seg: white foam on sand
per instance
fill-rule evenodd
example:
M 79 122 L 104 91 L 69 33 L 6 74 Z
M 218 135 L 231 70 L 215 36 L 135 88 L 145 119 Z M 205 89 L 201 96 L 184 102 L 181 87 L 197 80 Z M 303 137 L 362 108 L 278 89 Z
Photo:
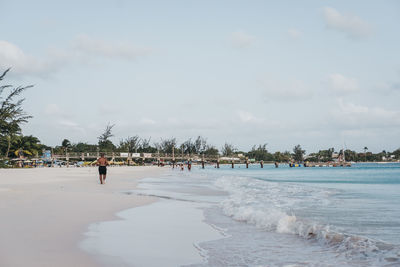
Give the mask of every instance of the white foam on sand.
M 200 204 L 196 203 L 172 200 L 161 200 L 153 204 L 123 211 L 117 214 L 123 220 L 108 221 L 90 225 L 88 232 L 86 233 L 87 237 L 81 244 L 81 248 L 90 253 L 94 254 L 102 263 L 115 265 L 122 264 L 130 266 L 177 266 L 196 263 L 200 263 L 206 261 L 206 257 L 197 244 L 201 242 L 223 238 L 220 232 L 204 222 L 204 218 L 203 211 Z

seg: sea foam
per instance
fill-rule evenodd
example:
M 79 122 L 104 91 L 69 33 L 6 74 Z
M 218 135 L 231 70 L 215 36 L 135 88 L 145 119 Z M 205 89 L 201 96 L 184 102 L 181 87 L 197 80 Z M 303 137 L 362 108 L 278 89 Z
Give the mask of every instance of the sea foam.
M 304 187 L 294 184 L 286 183 L 284 185 L 272 182 L 267 182 L 249 177 L 223 176 L 216 180 L 215 185 L 219 188 L 226 191 L 230 194 L 228 198 L 222 201 L 220 205 L 224 214 L 231 217 L 236 220 L 252 224 L 267 231 L 273 231 L 279 233 L 296 235 L 305 239 L 315 241 L 332 249 L 339 254 L 355 259 L 365 259 L 370 257 L 378 261 L 389 262 L 400 262 L 400 252 L 399 247 L 394 245 L 364 237 L 350 234 L 343 232 L 338 228 L 307 218 L 297 216 L 293 210 L 307 202 L 307 206 L 314 201 L 318 201 L 319 205 L 330 205 L 329 197 L 335 194 L 335 190 L 330 190 L 318 188 L 313 188 L 310 186 Z

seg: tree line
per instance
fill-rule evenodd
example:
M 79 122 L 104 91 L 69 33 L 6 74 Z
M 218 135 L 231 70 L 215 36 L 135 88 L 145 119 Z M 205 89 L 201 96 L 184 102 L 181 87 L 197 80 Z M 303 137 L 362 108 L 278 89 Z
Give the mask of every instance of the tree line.
M 1 84 L 10 69 L 8 69 L 0 75 L 0 159 L 16 158 L 21 156 L 36 157 L 40 157 L 43 150 L 51 150 L 56 154 L 60 154 L 68 152 L 118 152 L 141 153 L 154 153 L 158 152 L 171 155 L 173 150 L 176 156 L 182 154 L 213 156 L 228 156 L 228 157 L 241 155 L 257 161 L 268 161 L 287 162 L 292 160 L 297 161 L 326 162 L 331 161 L 339 154 L 344 154 L 342 149 L 336 152 L 334 148 L 330 148 L 306 155 L 300 145 L 296 145 L 292 151 L 276 152 L 273 153 L 267 150 L 267 144 L 254 145 L 250 151 L 240 151 L 232 144 L 226 143 L 219 149 L 215 146 L 209 143 L 206 138 L 200 136 L 190 138 L 179 144 L 175 137 L 165 138 L 152 142 L 151 138 L 144 138 L 137 135 L 132 135 L 120 140 L 117 145 L 112 142 L 114 124 L 107 124 L 103 132 L 99 135 L 97 144 L 91 144 L 82 142 L 74 143 L 67 139 L 63 139 L 60 145 L 53 147 L 42 144 L 37 137 L 30 135 L 26 136 L 22 134 L 21 128 L 22 124 L 27 123 L 32 116 L 28 114 L 23 110 L 22 106 L 25 99 L 20 95 L 26 90 L 32 87 L 32 85 L 24 86 L 3 85 Z M 347 149 L 343 150 L 347 161 L 381 161 L 385 159 L 394 160 L 400 160 L 400 148 L 392 152 L 383 151 L 379 153 L 375 153 L 369 152 L 367 147 L 365 147 L 361 153 Z

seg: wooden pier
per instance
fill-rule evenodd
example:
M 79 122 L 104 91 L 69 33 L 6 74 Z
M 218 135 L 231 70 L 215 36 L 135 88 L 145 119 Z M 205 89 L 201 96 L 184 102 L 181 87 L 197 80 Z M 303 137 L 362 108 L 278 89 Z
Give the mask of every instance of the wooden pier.
M 130 165 L 137 164 L 133 162 L 143 163 L 148 162 L 156 162 L 158 166 L 167 164 L 172 165 L 173 169 L 178 163 L 187 162 L 194 162 L 201 165 L 204 170 L 206 164 L 215 164 L 215 168 L 219 168 L 222 163 L 231 165 L 231 168 L 235 168 L 235 164 L 245 164 L 246 169 L 249 168 L 250 162 L 249 157 L 235 158 L 231 158 L 216 156 L 207 156 L 203 154 L 184 154 L 176 155 L 173 153 L 168 154 L 159 152 L 153 153 L 141 153 L 119 152 L 101 152 L 112 162 L 118 162 Z M 71 161 L 88 161 L 93 162 L 100 157 L 100 152 L 67 152 L 63 154 L 54 154 L 47 160 L 56 161 L 65 161 L 68 163 Z M 319 163 L 310 162 L 305 164 L 300 164 L 306 167 L 351 167 L 351 164 L 347 162 L 323 163 Z M 253 162 L 253 164 L 259 164 L 260 168 L 264 168 L 265 162 L 262 160 L 258 162 Z M 275 167 L 279 167 L 279 164 L 275 163 Z M 270 164 L 275 162 L 266 162 Z
M 130 165 L 130 163 L 137 161 L 142 162 L 156 162 L 159 164 L 166 163 L 170 164 L 174 167 L 178 162 L 182 162 L 193 161 L 198 163 L 200 162 L 203 168 L 206 163 L 216 163 L 219 169 L 219 156 L 209 156 L 194 154 L 184 154 L 178 155 L 162 153 L 140 153 L 118 152 L 103 152 L 106 158 L 107 158 L 113 162 L 124 162 Z M 97 160 L 100 156 L 100 152 L 67 152 L 63 154 L 54 154 L 47 160 L 58 161 L 93 161 Z

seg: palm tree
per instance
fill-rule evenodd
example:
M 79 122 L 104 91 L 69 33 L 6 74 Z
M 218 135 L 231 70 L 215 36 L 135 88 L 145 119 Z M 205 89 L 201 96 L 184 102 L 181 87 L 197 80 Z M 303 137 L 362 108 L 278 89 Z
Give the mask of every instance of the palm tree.
M 64 139 L 62 142 L 62 146 L 63 148 L 67 148 L 71 146 L 71 144 L 69 140 L 68 139 Z
M 20 136 L 16 135 L 20 133 L 20 128 L 18 124 L 16 123 L 10 123 L 3 128 L 5 129 L 2 129 L 2 134 L 6 137 L 7 143 L 7 149 L 4 156 L 7 158 L 8 158 L 10 151 L 11 147 L 14 143 L 18 142 L 19 137 Z
M 303 157 L 305 153 L 305 150 L 302 149 L 300 145 L 296 145 L 293 149 L 293 153 L 292 155 L 294 160 L 298 162 L 299 162 L 303 161 Z
M 365 146 L 364 149 L 365 163 L 367 161 L 366 158 L 366 153 L 368 149 L 369 148 Z
M 22 104 L 25 98 L 15 100 L 23 91 L 33 86 L 20 87 L 22 86 L 14 87 L 11 85 L 1 85 L 0 88 L 0 137 L 6 137 L 8 147 L 4 157 L 8 157 L 10 150 L 12 140 L 14 135 L 20 134 L 21 130 L 20 125 L 27 122 L 33 116 L 26 115 L 28 114 L 22 110 Z M 2 94 L 7 88 L 11 88 L 10 93 L 6 96 L 2 98 Z M 6 69 L 0 77 L 0 81 L 2 81 L 10 69 Z
M 41 145 L 39 139 L 35 137 L 30 135 L 31 136 L 17 136 L 13 145 L 12 149 L 17 157 L 21 155 L 28 155 L 32 156 L 33 155 L 37 155 L 41 149 Z
M 62 142 L 62 147 L 64 151 L 64 153 L 67 153 L 67 149 L 68 149 L 72 146 L 69 140 L 68 139 L 64 139 Z

